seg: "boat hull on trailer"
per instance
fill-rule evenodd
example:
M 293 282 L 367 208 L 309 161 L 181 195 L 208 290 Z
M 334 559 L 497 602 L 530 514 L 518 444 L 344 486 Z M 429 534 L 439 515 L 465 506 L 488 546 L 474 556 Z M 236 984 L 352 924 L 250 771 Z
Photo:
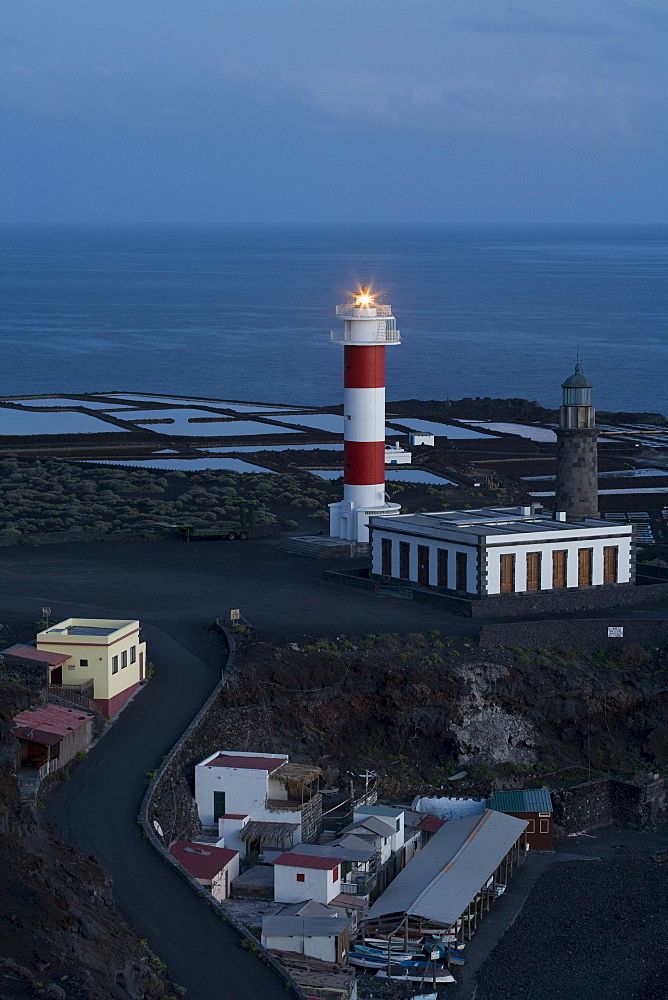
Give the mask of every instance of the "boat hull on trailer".
M 428 983 L 433 982 L 433 976 L 429 970 L 426 974 L 410 974 L 406 975 L 399 973 L 398 974 L 392 973 L 389 977 L 386 971 L 382 970 L 376 973 L 376 977 L 402 981 L 423 983 L 424 982 Z M 452 983 L 456 982 L 455 978 L 449 972 L 442 970 L 437 970 L 436 979 L 436 983 Z

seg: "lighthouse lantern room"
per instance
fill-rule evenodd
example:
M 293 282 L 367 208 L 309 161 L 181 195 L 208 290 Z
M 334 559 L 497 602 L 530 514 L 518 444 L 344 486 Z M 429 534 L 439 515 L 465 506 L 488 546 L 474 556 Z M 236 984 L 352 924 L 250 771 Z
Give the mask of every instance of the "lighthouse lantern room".
M 400 504 L 387 502 L 385 492 L 385 347 L 400 344 L 400 335 L 390 306 L 376 303 L 376 296 L 364 285 L 350 301 L 336 307 L 336 315 L 344 321 L 343 330 L 331 331 L 331 342 L 344 345 L 344 493 L 342 502 L 330 504 L 330 536 L 356 542 L 369 542 L 368 516 L 395 515 L 400 512 Z

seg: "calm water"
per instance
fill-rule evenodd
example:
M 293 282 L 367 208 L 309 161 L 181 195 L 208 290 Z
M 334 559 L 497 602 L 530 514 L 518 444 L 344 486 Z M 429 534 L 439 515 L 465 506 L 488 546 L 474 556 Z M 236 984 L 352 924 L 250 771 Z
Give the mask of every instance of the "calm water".
M 560 382 L 570 373 L 578 344 L 586 371 L 595 383 L 599 408 L 668 410 L 668 340 L 665 318 L 668 312 L 668 226 L 627 226 L 459 227 L 221 229 L 217 228 L 80 228 L 12 229 L 5 232 L 0 395 L 113 389 L 322 405 L 341 401 L 341 348 L 329 345 L 329 329 L 338 325 L 333 308 L 359 280 L 385 287 L 405 342 L 388 350 L 388 398 L 455 398 L 467 395 L 520 396 L 557 406 Z

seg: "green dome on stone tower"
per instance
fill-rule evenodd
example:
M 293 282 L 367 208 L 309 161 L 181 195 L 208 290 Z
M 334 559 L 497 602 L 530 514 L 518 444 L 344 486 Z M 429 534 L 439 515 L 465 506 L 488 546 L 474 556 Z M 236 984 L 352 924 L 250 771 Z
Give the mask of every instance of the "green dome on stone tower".
M 562 388 L 567 389 L 574 389 L 593 388 L 593 383 L 584 375 L 580 364 L 577 362 L 574 373 L 562 383 Z

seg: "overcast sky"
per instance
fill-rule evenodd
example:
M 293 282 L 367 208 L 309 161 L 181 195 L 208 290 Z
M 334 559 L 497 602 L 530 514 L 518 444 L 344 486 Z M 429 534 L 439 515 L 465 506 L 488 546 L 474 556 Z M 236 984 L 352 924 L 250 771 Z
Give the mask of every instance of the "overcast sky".
M 2 33 L 3 178 L 5 218 L 12 222 L 668 222 L 666 150 L 668 39 L 668 0 L 171 0 L 5 0 Z

